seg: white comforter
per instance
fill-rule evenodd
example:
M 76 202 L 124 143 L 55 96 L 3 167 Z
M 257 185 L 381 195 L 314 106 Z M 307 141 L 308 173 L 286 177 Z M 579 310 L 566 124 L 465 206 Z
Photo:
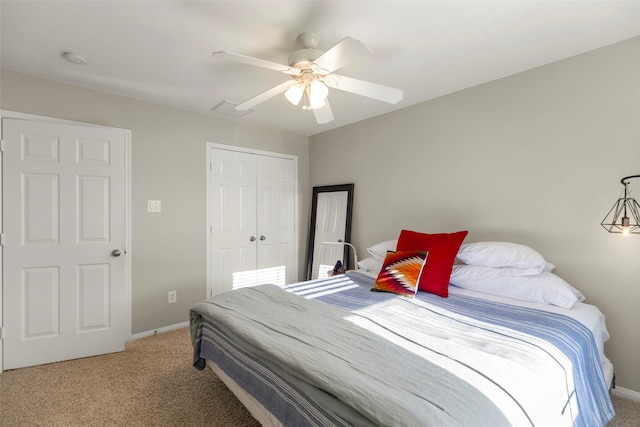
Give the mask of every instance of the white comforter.
M 270 284 L 223 293 L 193 308 L 241 340 L 249 351 L 281 367 L 312 386 L 326 391 L 378 425 L 437 426 L 485 425 L 498 426 L 516 425 L 571 426 L 578 412 L 571 362 L 561 351 L 544 340 L 508 328 L 482 322 L 417 300 L 390 298 L 350 312 L 317 301 L 305 299 Z

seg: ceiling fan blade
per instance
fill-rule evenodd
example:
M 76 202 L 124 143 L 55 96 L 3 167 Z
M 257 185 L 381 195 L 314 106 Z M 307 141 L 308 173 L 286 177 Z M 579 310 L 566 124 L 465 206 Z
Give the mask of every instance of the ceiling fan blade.
M 334 118 L 328 99 L 326 99 L 324 107 L 313 109 L 316 120 L 318 124 L 323 124 L 331 122 Z
M 323 82 L 329 87 L 353 93 L 393 104 L 397 103 L 403 99 L 403 91 L 398 89 L 361 80 L 335 74 L 331 74 L 324 77 Z
M 288 80 L 258 95 L 236 106 L 235 109 L 241 111 L 250 109 L 267 100 L 285 91 L 289 88 L 297 83 L 297 81 L 292 79 L 293 80 Z
M 293 75 L 300 75 L 300 70 L 292 67 L 256 58 L 234 53 L 225 51 L 218 51 L 211 53 L 215 58 L 224 59 L 236 62 L 259 67 L 279 71 L 286 74 Z
M 344 66 L 350 62 L 370 54 L 371 50 L 361 41 L 350 37 L 346 37 L 339 42 L 315 60 L 312 62 L 321 69 L 317 71 L 323 74 L 330 73 Z

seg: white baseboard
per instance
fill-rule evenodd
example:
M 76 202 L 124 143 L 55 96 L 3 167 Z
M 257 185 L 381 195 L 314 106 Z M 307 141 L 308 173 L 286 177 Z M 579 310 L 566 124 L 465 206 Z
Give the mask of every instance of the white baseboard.
M 180 323 L 163 327 L 156 329 L 148 331 L 132 334 L 129 341 L 135 340 L 166 332 L 187 327 L 189 327 L 189 320 L 184 322 Z
M 614 395 L 632 400 L 638 402 L 640 402 L 640 392 L 635 391 L 617 386 L 613 390 L 612 388 L 611 393 Z

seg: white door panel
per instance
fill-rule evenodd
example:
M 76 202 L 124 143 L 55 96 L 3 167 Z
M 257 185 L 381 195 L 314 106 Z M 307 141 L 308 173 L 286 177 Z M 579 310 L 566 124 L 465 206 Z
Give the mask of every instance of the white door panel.
M 254 157 L 232 151 L 214 150 L 211 160 L 211 189 L 215 195 L 210 198 L 211 202 L 213 247 L 213 279 L 215 294 L 251 283 L 255 280 L 256 260 L 256 195 L 255 191 L 256 171 Z
M 258 162 L 258 197 L 257 201 L 258 211 L 257 229 L 259 233 L 258 252 L 258 268 L 262 274 L 258 279 L 258 283 L 292 283 L 296 281 L 295 269 L 291 267 L 296 260 L 295 245 L 295 223 L 294 218 L 295 204 L 294 161 L 275 157 L 261 156 Z
M 5 241 L 3 249 L 4 325 L 4 368 L 9 369 L 124 350 L 124 342 L 130 330 L 126 289 L 126 269 L 124 257 L 112 257 L 112 251 L 118 248 L 124 255 L 126 242 L 125 135 L 124 130 L 9 119 L 3 119 L 3 137 L 5 144 L 3 163 L 3 214 Z
M 24 314 L 25 328 L 23 335 L 25 339 L 41 337 L 51 337 L 56 336 L 59 332 L 59 308 L 60 304 L 59 297 L 59 267 L 42 267 L 40 268 L 25 268 L 23 271 L 22 293 L 21 298 L 26 309 Z
M 210 209 L 211 238 L 210 283 L 213 294 L 241 287 L 264 283 L 282 284 L 295 282 L 297 278 L 297 252 L 295 242 L 295 162 L 291 159 L 215 148 L 210 150 Z

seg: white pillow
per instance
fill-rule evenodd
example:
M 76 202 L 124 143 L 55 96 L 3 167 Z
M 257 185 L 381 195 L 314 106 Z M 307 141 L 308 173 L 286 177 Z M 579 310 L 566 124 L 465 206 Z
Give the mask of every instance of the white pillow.
M 490 267 L 506 267 L 529 270 L 526 274 L 536 274 L 541 272 L 547 267 L 547 263 L 542 255 L 528 246 L 509 242 L 477 242 L 462 244 L 456 257 L 465 264 L 472 265 Z
M 524 301 L 554 305 L 569 309 L 578 301 L 585 301 L 583 294 L 558 276 L 550 272 L 543 272 L 537 275 L 516 276 L 503 274 L 502 268 L 466 265 L 454 265 L 450 279 L 451 284 L 465 289 L 469 289 L 478 292 Z
M 389 251 L 394 251 L 396 250 L 398 239 L 393 240 L 389 240 L 378 243 L 366 249 L 375 259 L 384 262 L 388 250 Z
M 372 272 L 379 273 L 384 263 L 372 257 L 368 257 L 364 259 L 358 261 L 358 269 L 368 272 Z
M 555 265 L 549 262 L 545 262 L 545 266 L 541 269 L 539 267 L 523 269 L 524 268 L 504 267 L 496 267 L 501 269 L 501 274 L 504 275 L 518 276 L 519 275 L 536 275 L 542 272 L 551 272 L 555 269 Z

